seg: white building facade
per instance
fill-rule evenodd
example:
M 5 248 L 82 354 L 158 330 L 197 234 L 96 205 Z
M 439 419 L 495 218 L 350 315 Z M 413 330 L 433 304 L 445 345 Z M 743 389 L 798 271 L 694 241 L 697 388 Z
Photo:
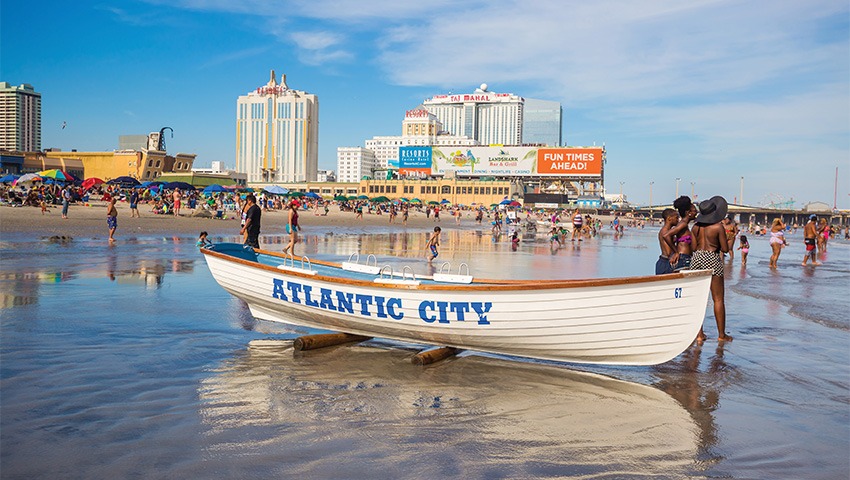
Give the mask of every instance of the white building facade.
M 283 74 L 279 85 L 272 70 L 270 80 L 266 85 L 237 99 L 236 138 L 236 170 L 246 174 L 248 183 L 256 182 L 271 183 L 316 181 L 318 166 L 318 119 L 319 103 L 316 95 L 290 89 Z
M 437 117 L 447 132 L 453 135 L 472 138 L 482 145 L 521 145 L 523 136 L 523 98 L 514 94 L 488 92 L 486 84 L 482 84 L 474 93 L 438 95 L 424 101 L 422 107 Z
M 423 108 L 406 111 L 402 126 L 402 136 L 377 136 L 365 141 L 366 148 L 373 151 L 376 159 L 377 169 L 397 168 L 399 156 L 399 147 L 416 145 L 431 146 L 465 146 L 480 145 L 477 141 L 469 137 L 447 134 L 438 118 Z
M 338 147 L 337 152 L 338 164 L 337 171 L 338 173 L 337 182 L 358 182 L 365 176 L 373 177 L 375 169 L 380 168 L 377 164 L 374 152 L 370 149 L 361 147 Z
M 19 86 L 13 86 L 6 82 L 0 82 L 0 150 L 32 152 L 41 150 L 41 94 L 35 91 L 31 84 L 23 84 Z

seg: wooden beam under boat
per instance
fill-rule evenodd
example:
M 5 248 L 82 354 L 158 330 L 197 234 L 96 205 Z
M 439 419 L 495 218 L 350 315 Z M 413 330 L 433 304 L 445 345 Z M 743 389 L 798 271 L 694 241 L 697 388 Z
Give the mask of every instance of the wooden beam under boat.
M 412 358 L 412 363 L 415 365 L 422 366 L 434 363 L 456 355 L 463 351 L 462 349 L 451 347 L 443 347 L 421 352 Z
M 361 342 L 370 340 L 372 337 L 342 333 L 330 333 L 328 334 L 318 334 L 301 336 L 295 339 L 293 344 L 295 351 L 300 351 L 311 350 L 348 343 Z

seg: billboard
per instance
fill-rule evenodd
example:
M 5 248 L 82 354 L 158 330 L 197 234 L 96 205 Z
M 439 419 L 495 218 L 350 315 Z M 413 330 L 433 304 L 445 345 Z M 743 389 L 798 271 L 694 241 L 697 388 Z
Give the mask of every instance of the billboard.
M 413 148 L 432 148 L 432 162 L 430 174 L 443 176 L 450 170 L 459 176 L 545 176 L 580 177 L 596 178 L 601 177 L 604 158 L 604 147 L 530 147 L 526 146 L 504 147 L 455 147 L 409 147 Z
M 432 148 L 429 146 L 403 146 L 399 148 L 399 158 L 398 163 L 399 173 L 403 175 L 417 174 L 426 176 L 431 174 L 432 166 Z
M 542 176 L 579 176 L 598 177 L 602 175 L 603 153 L 602 147 L 590 147 L 584 148 L 571 147 L 567 148 L 539 148 L 537 152 L 537 173 Z
M 536 162 L 536 148 L 530 147 L 433 147 L 433 165 L 432 174 L 443 175 L 448 171 L 455 171 L 458 176 L 510 176 L 533 175 Z

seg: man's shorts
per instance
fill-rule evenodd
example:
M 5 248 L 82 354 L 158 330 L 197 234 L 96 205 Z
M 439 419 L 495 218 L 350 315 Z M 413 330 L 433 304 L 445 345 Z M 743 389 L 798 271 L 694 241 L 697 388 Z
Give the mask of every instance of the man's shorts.
M 673 273 L 673 269 L 669 262 L 669 258 L 664 256 L 659 256 L 659 257 L 656 263 L 655 270 L 655 274 L 658 275 Z
M 814 238 L 806 238 L 805 237 L 804 242 L 806 246 L 806 252 L 810 252 L 814 250 L 816 246 L 816 242 Z
M 108 216 L 107 219 L 107 224 L 109 229 L 113 229 L 117 228 L 117 217 L 113 216 Z
M 436 258 L 438 255 L 437 247 L 433 245 L 429 247 L 432 255 L 432 258 Z

